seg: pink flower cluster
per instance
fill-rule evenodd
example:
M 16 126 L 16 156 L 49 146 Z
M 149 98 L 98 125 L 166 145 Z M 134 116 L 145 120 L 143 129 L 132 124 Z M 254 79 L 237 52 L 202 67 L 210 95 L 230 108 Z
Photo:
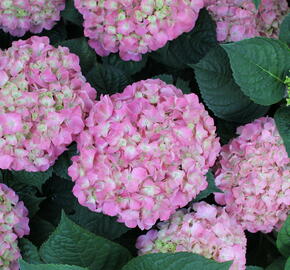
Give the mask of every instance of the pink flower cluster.
M 60 19 L 60 11 L 65 8 L 65 0 L 1 0 L 0 3 L 0 28 L 14 36 L 22 36 L 28 31 L 35 33 L 40 33 L 43 29 L 50 30 L 54 26 L 55 22 Z
M 262 0 L 258 10 L 256 8 L 252 0 L 205 0 L 205 5 L 207 9 L 213 17 L 217 24 L 217 37 L 218 41 L 222 42 L 239 41 L 243 39 L 250 38 L 257 36 L 264 36 L 272 38 L 277 38 L 280 25 L 288 10 L 288 5 L 287 0 Z
M 168 41 L 176 38 L 184 32 L 189 32 L 194 26 L 200 10 L 204 5 L 204 0 L 97 0 L 93 1 L 87 0 L 75 0 L 75 4 L 78 10 L 82 13 L 84 18 L 85 36 L 90 38 L 89 44 L 100 56 L 106 56 L 110 54 L 119 52 L 121 58 L 126 61 L 130 60 L 139 61 L 142 57 L 141 55 L 151 51 L 154 51 L 164 46 Z
M 28 219 L 28 212 L 24 205 L 22 201 L 19 201 L 19 199 L 15 192 L 4 184 L 0 184 L 0 246 L 0 270 L 19 270 L 18 261 L 21 255 L 17 244 L 17 238 L 21 238 L 25 235 L 29 234 Z
M 12 47 L 5 51 L 0 51 L 0 169 L 35 171 L 45 171 L 52 165 L 57 158 L 83 129 L 84 125 L 83 121 L 84 113 L 90 110 L 96 95 L 95 90 L 87 83 L 81 73 L 78 56 L 70 53 L 68 49 L 61 47 L 55 48 L 49 45 L 49 39 L 45 37 L 39 37 L 35 36 L 25 41 L 21 40 L 13 43 Z
M 81 133 L 78 143 L 80 155 L 73 157 L 73 164 L 69 169 L 69 174 L 75 182 L 73 192 L 81 204 L 96 212 L 102 212 L 111 216 L 118 215 L 118 222 L 123 222 L 129 227 L 138 226 L 142 229 L 150 229 L 158 219 L 167 220 L 176 209 L 184 206 L 190 201 L 201 191 L 207 187 L 205 174 L 214 163 L 220 150 L 220 145 L 215 133 L 215 128 L 213 120 L 207 113 L 195 94 L 183 95 L 181 90 L 160 80 L 149 79 L 145 81 L 140 81 L 125 88 L 124 93 L 105 96 L 94 106 L 86 120 L 86 129 Z
M 201 255 L 207 258 L 222 262 L 234 260 L 229 270 L 244 270 L 246 262 L 245 253 L 246 255 L 246 238 L 242 227 L 237 223 L 235 219 L 227 214 L 224 208 L 213 206 L 203 202 L 193 204 L 194 213 L 184 209 L 179 210 L 171 216 L 169 220 L 158 224 L 159 230 L 151 230 L 144 235 L 141 235 L 137 240 L 136 246 L 139 250 L 139 255 L 150 253 L 185 252 L 190 252 Z
M 279 134 L 272 118 L 260 118 L 249 124 L 238 128 L 237 132 L 239 136 L 231 141 L 228 145 L 223 146 L 219 163 L 219 167 L 216 173 L 216 185 L 225 193 L 215 193 L 216 201 L 220 204 L 225 204 L 226 210 L 230 215 L 234 216 L 237 220 L 244 228 L 253 233 L 259 231 L 266 233 L 271 232 L 274 228 L 279 229 L 282 224 L 286 219 L 290 208 L 290 162 L 281 138 Z

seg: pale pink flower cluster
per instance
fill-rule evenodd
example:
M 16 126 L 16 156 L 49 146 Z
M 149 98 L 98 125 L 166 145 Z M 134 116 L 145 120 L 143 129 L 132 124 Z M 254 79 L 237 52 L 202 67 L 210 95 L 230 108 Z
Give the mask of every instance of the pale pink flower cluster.
M 8 187 L 4 184 L 0 184 L 0 250 L 0 270 L 19 270 L 18 260 L 21 255 L 18 246 L 17 239 L 21 238 L 25 235 L 29 234 L 28 219 L 28 212 L 23 203 L 18 197 L 12 189 Z
M 286 152 L 285 147 L 275 125 L 274 119 L 270 118 L 260 118 L 249 124 L 238 128 L 237 132 L 239 136 L 223 147 L 221 153 L 221 157 L 219 161 L 219 168 L 216 173 L 216 185 L 225 193 L 215 193 L 216 202 L 225 206 L 228 213 L 236 218 L 239 223 L 246 229 L 251 232 L 261 231 L 265 233 L 269 233 L 274 229 L 279 229 L 285 220 L 290 209 L 290 160 Z
M 150 253 L 185 252 L 191 252 L 219 262 L 234 261 L 229 270 L 244 270 L 246 262 L 245 253 L 246 255 L 246 238 L 242 228 L 235 219 L 227 214 L 224 208 L 210 205 L 204 202 L 193 204 L 193 212 L 183 209 L 179 210 L 171 216 L 168 221 L 159 223 L 157 226 L 159 230 L 151 230 L 137 239 L 136 246 L 139 250 L 139 255 Z
M 58 47 L 57 49 L 50 45 L 47 37 L 35 37 L 25 40 L 21 40 L 13 43 L 11 48 L 5 51 L 0 51 L 0 169 L 35 171 L 45 171 L 52 165 L 59 155 L 65 151 L 67 146 L 72 142 L 75 136 L 81 132 L 84 126 L 83 119 L 84 115 L 91 107 L 96 95 L 95 91 L 86 81 L 81 73 L 78 56 L 70 53 L 68 48 Z
M 217 26 L 217 37 L 218 41 L 223 42 L 239 41 L 247 38 L 251 38 L 257 36 L 265 36 L 271 38 L 277 38 L 278 36 L 279 28 L 282 21 L 288 11 L 288 5 L 287 0 L 262 0 L 258 10 L 256 8 L 252 0 L 205 0 L 205 6 L 216 22 Z
M 101 56 L 106 56 L 110 54 L 119 52 L 120 57 L 125 61 L 132 60 L 137 61 L 141 60 L 143 54 L 148 52 L 157 50 L 165 45 L 168 41 L 176 38 L 185 32 L 189 32 L 195 25 L 200 10 L 204 5 L 204 0 L 93 0 L 75 0 L 75 4 L 77 8 L 84 17 L 85 36 L 90 37 L 89 45 Z
M 55 25 L 56 21 L 60 21 L 60 11 L 65 8 L 65 0 L 0 0 L 0 28 L 14 36 L 22 36 L 28 31 L 35 33 L 40 33 L 43 29 L 50 30 Z
M 124 93 L 105 96 L 94 106 L 86 120 L 86 129 L 81 133 L 78 143 L 80 155 L 73 157 L 73 164 L 69 169 L 69 174 L 75 183 L 73 192 L 81 204 L 96 212 L 102 212 L 111 216 L 118 216 L 118 222 L 124 222 L 129 228 L 138 226 L 142 229 L 150 229 L 158 219 L 167 220 L 176 209 L 184 206 L 190 201 L 201 191 L 207 187 L 206 174 L 209 167 L 213 165 L 220 150 L 219 140 L 216 138 L 214 122 L 202 105 L 195 94 L 183 95 L 181 90 L 160 80 L 149 79 L 135 83 L 125 88 Z

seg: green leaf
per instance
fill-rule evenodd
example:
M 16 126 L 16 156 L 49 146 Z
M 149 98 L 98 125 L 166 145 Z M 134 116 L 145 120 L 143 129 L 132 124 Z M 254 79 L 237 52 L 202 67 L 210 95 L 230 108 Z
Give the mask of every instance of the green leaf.
M 18 192 L 18 194 L 20 198 L 20 200 L 24 202 L 25 205 L 28 210 L 29 214 L 29 218 L 31 218 L 39 211 L 40 207 L 40 203 L 44 201 L 45 199 L 45 197 L 38 197 L 33 193 L 27 192 L 27 188 L 26 190 Z
M 289 257 L 286 262 L 286 264 L 284 270 L 289 270 L 290 268 L 290 257 Z
M 246 270 L 263 270 L 263 268 L 256 266 L 248 266 L 247 265 Z
M 281 107 L 281 108 L 277 110 L 274 116 L 275 122 L 280 135 L 282 138 L 287 151 L 289 158 L 290 156 L 290 107 Z
M 48 171 L 42 172 L 28 172 L 23 170 L 21 171 L 11 171 L 13 177 L 17 182 L 22 183 L 27 185 L 36 186 L 40 191 L 42 186 L 52 175 L 52 167 L 47 170 Z
M 198 194 L 196 198 L 195 197 L 194 202 L 197 202 L 201 200 L 206 198 L 207 197 L 211 194 L 215 192 L 224 193 L 217 187 L 216 187 L 215 183 L 215 179 L 213 174 L 211 170 L 209 170 L 206 176 L 207 176 L 207 180 L 208 184 L 207 188 Z
M 73 145 L 69 147 L 69 149 L 62 154 L 56 161 L 53 167 L 53 172 L 58 176 L 65 179 L 70 180 L 71 180 L 70 176 L 68 174 L 68 167 L 70 167 L 72 163 L 71 159 L 72 157 L 73 156 L 77 154 L 76 144 L 73 144 Z
M 92 67 L 96 61 L 96 55 L 93 49 L 91 49 L 87 42 L 86 38 L 83 37 L 64 41 L 57 44 L 61 46 L 68 47 L 71 53 L 73 53 L 79 56 L 80 60 L 80 64 L 83 74 L 87 74 L 88 72 Z
M 255 5 L 255 6 L 258 11 L 259 8 L 260 3 L 261 5 L 261 0 L 252 0 Z
M 63 213 L 58 227 L 45 243 L 40 247 L 40 255 L 43 261 L 47 263 L 66 264 L 71 264 L 83 267 L 87 267 L 91 270 L 118 270 L 129 260 L 131 256 L 127 249 L 102 237 L 97 236 L 74 223 L 66 217 L 64 213 Z
M 216 34 L 216 27 L 215 23 L 212 19 L 208 12 L 204 9 L 202 9 L 199 14 L 195 27 L 189 33 L 185 33 L 176 39 L 167 43 L 164 47 L 152 53 L 149 55 L 157 61 L 168 66 L 180 69 L 185 68 L 187 64 L 193 63 L 197 63 L 202 57 L 204 57 L 209 50 L 217 45 Z
M 50 44 L 54 45 L 60 42 L 65 40 L 67 37 L 67 32 L 65 26 L 62 22 L 58 22 L 51 30 L 46 30 L 41 32 L 40 36 L 45 36 L 49 37 L 50 43 Z
M 98 93 L 107 94 L 112 94 L 117 92 L 121 92 L 125 87 L 131 83 L 131 78 L 122 70 L 114 66 L 106 64 L 102 64 L 96 63 L 86 76 L 91 85 L 96 89 Z
M 284 269 L 284 267 L 286 263 L 286 258 L 280 257 L 277 259 L 272 263 L 268 266 L 267 265 L 266 270 L 275 270 L 282 269 L 280 270 Z
M 240 126 L 241 125 L 234 122 L 229 122 L 222 119 L 217 118 L 215 122 L 217 129 L 217 134 L 220 139 L 220 143 L 223 145 L 226 144 L 232 139 L 237 136 L 236 134 L 236 130 L 238 126 Z
M 262 116 L 267 112 L 268 107 L 256 104 L 243 94 L 240 87 L 235 82 L 232 73 L 229 60 L 225 51 L 220 47 L 213 48 L 198 64 L 188 66 L 194 68 L 196 79 L 200 89 L 203 100 L 209 108 L 218 117 L 228 121 L 242 123 L 246 123 Z
M 175 85 L 178 88 L 182 90 L 183 94 L 189 94 L 191 93 L 190 84 L 189 86 L 189 81 L 185 81 L 180 78 L 177 78 Z
M 279 39 L 284 42 L 288 44 L 290 47 L 290 12 L 284 19 L 280 27 Z
M 255 37 L 257 38 L 247 39 L 233 43 L 221 45 L 228 54 L 236 83 L 240 86 L 243 93 L 256 103 L 263 105 L 270 105 L 278 102 L 285 96 L 285 90 L 284 79 L 288 71 L 290 64 L 290 55 L 288 46 L 280 41 L 272 39 L 260 37 Z
M 117 222 L 115 217 L 111 217 L 103 214 L 90 211 L 89 209 L 78 204 L 77 204 L 74 214 L 69 216 L 73 221 L 82 227 L 97 235 L 105 237 L 105 238 L 113 240 L 119 237 L 123 234 L 130 230 L 130 228 L 126 227 L 124 224 Z
M 29 263 L 36 264 L 42 263 L 42 262 L 38 253 L 38 250 L 36 246 L 27 239 L 26 238 L 22 238 L 21 240 L 20 238 L 18 245 L 20 249 L 22 258 L 27 262 Z
M 201 270 L 228 270 L 232 263 L 232 262 L 219 263 L 215 261 L 207 259 L 206 258 L 196 254 L 183 252 L 177 253 L 158 253 L 139 256 L 133 259 L 126 265 L 121 270 L 165 270 L 163 269 L 170 270 L 194 270 L 192 269 Z
M 276 240 L 277 247 L 281 254 L 287 258 L 290 256 L 290 214 L 287 219 L 283 225 L 280 231 L 278 232 L 277 241 Z
M 20 260 L 20 270 L 87 270 L 87 268 L 79 267 L 79 266 L 56 264 L 30 264 L 22 260 Z
M 110 54 L 109 56 L 105 57 L 102 58 L 104 64 L 110 65 L 122 70 L 129 76 L 133 75 L 137 73 L 143 69 L 146 65 L 148 58 L 148 56 L 147 55 L 143 55 L 141 61 L 124 61 L 116 54 Z
M 83 18 L 82 16 L 75 7 L 74 5 L 74 1 L 72 0 L 67 0 L 65 9 L 61 12 L 61 17 L 62 17 L 66 20 L 80 26 L 83 24 Z

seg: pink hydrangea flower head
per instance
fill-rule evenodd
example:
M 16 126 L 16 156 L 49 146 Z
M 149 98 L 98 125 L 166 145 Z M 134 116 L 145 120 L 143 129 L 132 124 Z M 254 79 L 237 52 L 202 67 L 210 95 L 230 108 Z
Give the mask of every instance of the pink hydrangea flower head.
M 191 252 L 219 262 L 234 261 L 229 270 L 244 270 L 246 262 L 245 253 L 246 255 L 246 238 L 242 227 L 237 222 L 234 217 L 229 216 L 226 212 L 224 208 L 210 205 L 204 202 L 193 204 L 193 212 L 183 209 L 179 210 L 171 216 L 169 220 L 164 222 L 160 222 L 157 226 L 159 230 L 150 230 L 144 235 L 139 236 L 137 240 L 136 245 L 140 255 L 151 253 L 184 252 Z
M 285 220 L 290 209 L 290 161 L 273 119 L 271 118 L 260 118 L 251 123 L 237 129 L 238 137 L 234 139 L 228 144 L 222 147 L 221 155 L 216 173 L 216 185 L 225 193 L 217 193 L 215 197 L 218 203 L 225 205 L 227 212 L 235 217 L 244 228 L 251 232 L 261 231 L 265 233 L 269 233 L 274 229 L 279 229 Z
M 272 38 L 277 38 L 280 25 L 288 10 L 288 5 L 287 0 L 283 0 L 279 1 L 275 0 L 262 0 L 258 10 L 256 8 L 252 0 L 205 0 L 205 6 L 216 22 L 217 26 L 217 38 L 219 42 L 233 42 L 242 40 L 248 38 L 252 38 L 258 36 L 264 36 Z
M 119 52 L 120 57 L 125 61 L 132 60 L 137 61 L 141 60 L 143 54 L 148 52 L 157 50 L 165 45 L 167 42 L 176 38 L 185 32 L 189 32 L 195 25 L 200 10 L 204 5 L 204 0 L 104 0 L 75 0 L 75 5 L 84 18 L 85 35 L 90 39 L 89 44 L 101 56 L 106 56 L 110 54 Z
M 65 8 L 65 0 L 0 0 L 0 28 L 14 36 L 22 36 L 29 31 L 33 33 L 40 33 L 43 29 L 50 30 L 55 25 L 56 21 L 60 21 L 60 11 Z
M 50 45 L 48 37 L 38 37 L 34 36 L 28 40 L 13 42 L 12 47 L 5 51 L 0 51 L 0 169 L 35 171 L 45 171 L 52 165 L 57 158 L 83 129 L 84 125 L 83 120 L 84 114 L 90 110 L 96 95 L 95 91 L 85 80 L 80 71 L 79 60 L 76 55 L 69 53 L 69 49 L 62 47 L 55 48 Z
M 261 36 L 263 36 L 271 38 L 278 38 L 280 26 L 282 22 L 285 17 L 289 12 L 288 4 L 287 0 L 262 0 L 259 9 L 257 19 L 257 27 L 259 32 Z
M 178 208 L 184 206 L 190 201 L 201 191 L 207 187 L 205 174 L 214 163 L 220 149 L 220 145 L 215 133 L 215 128 L 213 120 L 208 114 L 203 105 L 199 103 L 198 98 L 195 94 L 183 95 L 181 90 L 160 80 L 149 79 L 135 83 L 125 88 L 123 93 L 115 94 L 111 97 L 105 96 L 93 107 L 86 121 L 86 127 L 79 137 L 78 144 L 80 155 L 73 157 L 73 163 L 69 170 L 69 174 L 75 183 L 73 192 L 81 204 L 95 211 L 118 217 L 118 221 L 123 222 L 129 227 L 134 227 L 138 226 L 142 229 L 150 229 L 158 219 L 165 220 Z
M 18 260 L 21 255 L 17 244 L 17 239 L 29 234 L 28 219 L 28 212 L 23 203 L 18 197 L 12 189 L 8 187 L 4 184 L 0 184 L 0 246 L 0 268 L 3 270 L 19 270 Z

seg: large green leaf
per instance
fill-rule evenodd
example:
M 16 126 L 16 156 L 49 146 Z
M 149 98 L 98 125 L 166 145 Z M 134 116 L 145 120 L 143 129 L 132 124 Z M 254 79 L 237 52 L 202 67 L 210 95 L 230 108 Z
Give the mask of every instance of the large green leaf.
M 38 250 L 36 246 L 27 239 L 25 238 L 21 238 L 23 239 L 20 239 L 18 244 L 20 249 L 22 258 L 27 262 L 33 264 L 41 264 L 42 262 L 38 253 Z
M 200 11 L 198 19 L 194 28 L 189 33 L 185 33 L 176 39 L 167 43 L 167 45 L 160 49 L 154 52 L 149 55 L 157 61 L 168 66 L 180 69 L 182 68 L 186 68 L 186 65 L 192 63 L 196 63 L 207 53 L 209 49 L 217 45 L 216 34 L 216 25 L 207 11 L 204 9 Z
M 290 107 L 280 107 L 282 108 L 278 109 L 274 116 L 277 128 L 283 140 L 287 152 L 289 157 L 290 157 Z
M 286 264 L 284 270 L 289 270 L 290 268 L 290 257 L 289 257 L 286 262 Z
M 272 263 L 268 266 L 267 265 L 266 270 L 275 270 L 282 269 L 280 270 L 284 269 L 284 267 L 286 263 L 286 258 L 280 257 L 277 259 Z
M 250 39 L 246 39 L 238 42 L 222 45 L 228 54 L 236 83 L 240 86 L 243 93 L 250 97 L 254 102 L 263 105 L 270 105 L 278 102 L 285 96 L 285 86 L 283 82 L 290 65 L 290 52 L 287 45 L 278 40 L 260 37 Z
M 262 116 L 267 112 L 268 107 L 256 104 L 243 94 L 239 86 L 235 83 L 227 54 L 221 47 L 216 47 L 209 52 L 200 62 L 194 65 L 188 65 L 195 69 L 195 74 L 201 93 L 203 99 L 206 104 L 213 112 L 217 116 L 228 121 L 231 121 L 241 123 L 246 123 Z
M 247 265 L 246 270 L 263 270 L 263 268 L 256 266 L 248 266 Z
M 77 266 L 70 265 L 52 264 L 30 264 L 22 260 L 20 260 L 20 270 L 87 270 L 89 269 Z
M 82 227 L 92 232 L 97 235 L 105 237 L 105 238 L 113 240 L 119 237 L 123 234 L 130 230 L 130 229 L 123 224 L 116 221 L 116 217 L 111 217 L 103 214 L 90 211 L 88 208 L 81 206 L 77 203 L 74 214 L 69 216 L 73 221 Z
M 217 186 L 216 188 L 214 176 L 211 170 L 209 170 L 207 174 L 207 180 L 208 184 L 207 188 L 198 194 L 194 201 L 195 202 L 199 201 L 207 197 L 214 192 L 219 192 L 223 193 Z
M 277 247 L 281 253 L 281 254 L 287 258 L 290 257 L 290 214 L 287 219 L 283 225 L 281 229 L 278 233 L 276 244 L 277 244 Z
M 122 270 L 162 270 L 166 269 L 167 270 L 194 270 L 192 269 L 201 270 L 228 270 L 232 263 L 231 262 L 219 263 L 215 261 L 207 259 L 206 258 L 196 254 L 183 252 L 177 253 L 161 253 L 151 254 L 140 256 L 131 260 L 128 264 L 123 267 Z
M 290 46 L 290 12 L 284 19 L 280 27 L 280 30 L 279 39 L 286 43 Z
M 112 94 L 117 92 L 121 92 L 126 86 L 130 84 L 132 80 L 131 79 L 123 70 L 117 67 L 108 64 L 104 64 L 96 63 L 92 69 L 91 69 L 87 75 L 87 79 L 95 89 L 96 89 L 98 93 L 107 94 Z
M 96 61 L 96 55 L 93 49 L 89 47 L 87 40 L 83 37 L 79 38 L 64 41 L 56 44 L 61 46 L 68 47 L 71 53 L 73 53 L 79 56 L 80 60 L 80 65 L 83 73 L 87 75 L 88 72 L 92 67 Z
M 41 189 L 42 185 L 52 176 L 52 167 L 47 170 L 48 171 L 42 172 L 28 172 L 23 170 L 21 171 L 11 171 L 13 177 L 17 182 L 37 187 L 39 189 Z
M 102 237 L 97 236 L 90 232 L 82 228 L 67 218 L 63 212 L 60 223 L 56 230 L 51 235 L 47 241 L 40 247 L 40 255 L 43 261 L 47 263 L 64 264 L 71 264 L 89 268 L 91 270 L 118 270 L 129 260 L 131 256 L 127 249 Z

